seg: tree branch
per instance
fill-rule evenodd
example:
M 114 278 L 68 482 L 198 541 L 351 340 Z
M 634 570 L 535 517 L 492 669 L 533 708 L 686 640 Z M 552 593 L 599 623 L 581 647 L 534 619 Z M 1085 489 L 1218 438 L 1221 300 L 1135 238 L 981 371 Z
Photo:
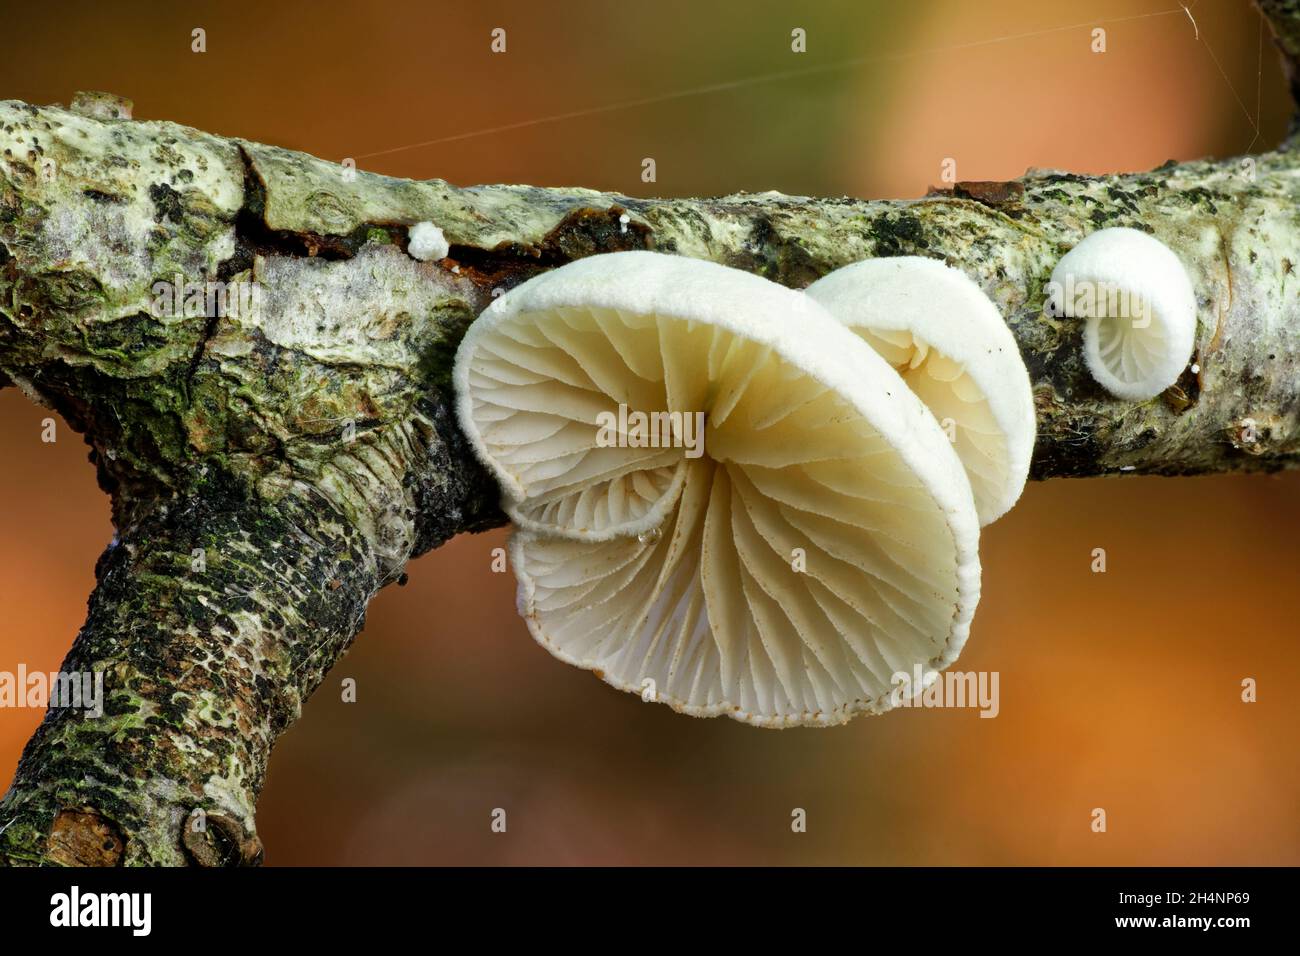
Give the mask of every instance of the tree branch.
M 713 260 L 799 288 L 841 265 L 872 256 L 916 254 L 942 258 L 973 276 L 1004 311 L 1032 375 L 1039 418 L 1033 477 L 1266 471 L 1300 464 L 1300 354 L 1297 350 L 1300 179 L 1295 142 L 1250 159 L 1168 165 L 1144 174 L 1096 177 L 1038 171 L 1010 184 L 963 183 L 915 201 L 882 202 L 763 194 L 654 201 L 586 190 L 412 182 L 360 173 L 309 156 L 162 123 L 117 118 L 100 97 L 76 100 L 73 110 L 0 102 L 0 387 L 11 382 L 84 433 L 120 532 L 98 563 L 90 611 L 63 670 L 105 673 L 106 706 L 98 718 L 53 707 L 26 749 L 0 812 L 0 863 L 225 864 L 260 860 L 253 811 L 272 745 L 362 626 L 368 599 L 402 574 L 406 561 L 457 534 L 502 523 L 494 486 L 470 455 L 450 415 L 449 369 L 460 335 L 494 295 L 546 269 L 595 253 L 642 247 Z M 1146 229 L 1179 252 L 1200 296 L 1194 363 L 1161 398 L 1138 404 L 1114 400 L 1093 383 L 1082 361 L 1080 324 L 1044 315 L 1044 287 L 1055 261 L 1092 229 L 1119 225 Z M 174 314 L 156 310 L 157 282 L 261 289 L 258 308 L 233 311 L 210 303 Z M 444 261 L 419 263 L 405 252 L 409 225 L 435 222 L 452 244 Z M 1294 0 L 1263 0 L 1289 64 L 1300 49 L 1300 15 Z

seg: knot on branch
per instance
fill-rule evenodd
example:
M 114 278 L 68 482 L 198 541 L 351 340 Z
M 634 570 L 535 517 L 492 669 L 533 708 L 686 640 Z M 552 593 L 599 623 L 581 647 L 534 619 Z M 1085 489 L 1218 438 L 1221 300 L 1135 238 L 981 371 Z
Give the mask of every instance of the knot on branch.
M 182 830 L 182 842 L 190 862 L 201 867 L 257 866 L 263 862 L 264 849 L 259 838 L 236 819 L 227 815 L 208 812 L 201 808 L 194 808 L 186 818 Z
M 117 826 L 93 808 L 63 809 L 55 815 L 48 837 L 46 855 L 51 863 L 64 866 L 116 867 L 121 863 L 125 847 L 125 840 Z

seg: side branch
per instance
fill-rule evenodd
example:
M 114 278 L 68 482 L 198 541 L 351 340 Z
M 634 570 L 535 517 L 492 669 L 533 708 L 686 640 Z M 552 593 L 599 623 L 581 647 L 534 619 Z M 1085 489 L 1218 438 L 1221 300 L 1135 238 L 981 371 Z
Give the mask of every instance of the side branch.
M 104 673 L 103 715 L 53 708 L 26 748 L 0 819 L 8 861 L 90 865 L 252 864 L 260 862 L 262 850 L 254 827 L 254 809 L 272 743 L 297 718 L 302 703 L 353 638 L 368 601 L 383 581 L 381 562 L 352 523 L 307 489 L 273 507 L 243 498 L 237 490 L 208 484 L 195 497 L 158 507 L 121 535 L 101 557 L 86 623 L 63 667 L 65 673 Z

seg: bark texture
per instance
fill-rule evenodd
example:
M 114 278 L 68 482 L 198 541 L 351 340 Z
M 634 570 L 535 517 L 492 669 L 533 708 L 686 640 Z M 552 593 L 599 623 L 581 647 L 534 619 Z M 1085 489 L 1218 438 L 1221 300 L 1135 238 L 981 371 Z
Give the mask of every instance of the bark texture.
M 587 190 L 413 182 L 355 172 L 297 152 L 214 136 L 165 122 L 136 122 L 114 97 L 82 94 L 69 109 L 0 102 L 0 386 L 16 385 L 84 433 L 119 532 L 99 561 L 87 619 L 62 669 L 105 673 L 106 708 L 99 718 L 53 708 L 27 747 L 0 811 L 0 864 L 251 864 L 262 858 L 253 815 L 271 747 L 361 628 L 369 598 L 402 575 L 405 562 L 459 533 L 501 524 L 496 488 L 470 456 L 450 414 L 449 367 L 461 334 L 495 295 L 542 271 L 594 253 L 649 248 L 717 261 L 800 289 L 834 268 L 868 257 L 917 254 L 940 258 L 972 275 L 1002 309 L 1031 372 L 1039 417 L 1033 477 L 1264 471 L 1300 465 L 1300 238 L 1297 142 L 1251 158 L 1167 165 L 1143 174 L 1091 177 L 1034 170 L 1016 183 L 964 183 L 918 200 L 887 202 L 748 194 L 709 199 L 646 200 Z M 1176 386 L 1144 404 L 1114 400 L 1092 381 L 1082 361 L 1080 323 L 1044 315 L 1044 286 L 1058 257 L 1097 227 L 1143 228 L 1177 251 L 1193 278 L 1199 305 L 1196 355 Z M 157 284 L 260 289 L 259 308 L 155 309 Z M 1300 6 L 1293 0 L 1263 0 L 1294 79 L 1300 43 Z M 441 227 L 451 245 L 447 259 L 424 263 L 407 254 L 408 227 L 427 220 Z

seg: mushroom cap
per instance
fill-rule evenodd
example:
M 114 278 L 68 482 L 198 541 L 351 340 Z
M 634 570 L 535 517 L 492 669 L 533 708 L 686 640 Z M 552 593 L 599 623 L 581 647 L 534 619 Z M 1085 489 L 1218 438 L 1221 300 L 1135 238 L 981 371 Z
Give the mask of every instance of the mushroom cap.
M 1086 318 L 1083 334 L 1084 356 L 1089 371 L 1100 384 L 1117 397 L 1138 401 L 1154 397 L 1176 382 L 1191 358 L 1196 333 L 1196 302 L 1191 280 L 1177 255 L 1156 238 L 1136 229 L 1118 227 L 1099 230 L 1086 237 L 1062 257 L 1052 272 L 1053 306 L 1057 314 Z M 1112 304 L 1133 313 L 1133 299 L 1146 306 L 1147 316 L 1112 315 Z
M 530 280 L 496 300 L 467 331 L 454 370 L 461 426 L 505 490 L 505 506 L 520 525 L 510 545 L 521 613 L 535 639 L 562 660 L 593 671 L 612 685 L 699 717 L 723 714 L 760 726 L 825 725 L 892 706 L 893 674 L 918 666 L 939 670 L 955 659 L 966 639 L 979 594 L 978 521 L 964 470 L 935 419 L 881 357 L 806 296 L 744 272 L 696 260 L 644 251 L 588 257 Z M 689 458 L 682 449 L 601 448 L 593 437 L 596 415 L 621 403 L 645 411 L 705 413 L 703 455 Z
M 970 480 L 981 524 L 987 525 L 1007 512 L 1018 501 L 1027 477 L 1037 429 L 1031 383 L 1015 339 L 997 307 L 966 274 L 932 258 L 909 256 L 861 261 L 833 271 L 807 288 L 806 293 L 856 332 L 890 363 L 940 422 L 952 421 L 951 440 Z

